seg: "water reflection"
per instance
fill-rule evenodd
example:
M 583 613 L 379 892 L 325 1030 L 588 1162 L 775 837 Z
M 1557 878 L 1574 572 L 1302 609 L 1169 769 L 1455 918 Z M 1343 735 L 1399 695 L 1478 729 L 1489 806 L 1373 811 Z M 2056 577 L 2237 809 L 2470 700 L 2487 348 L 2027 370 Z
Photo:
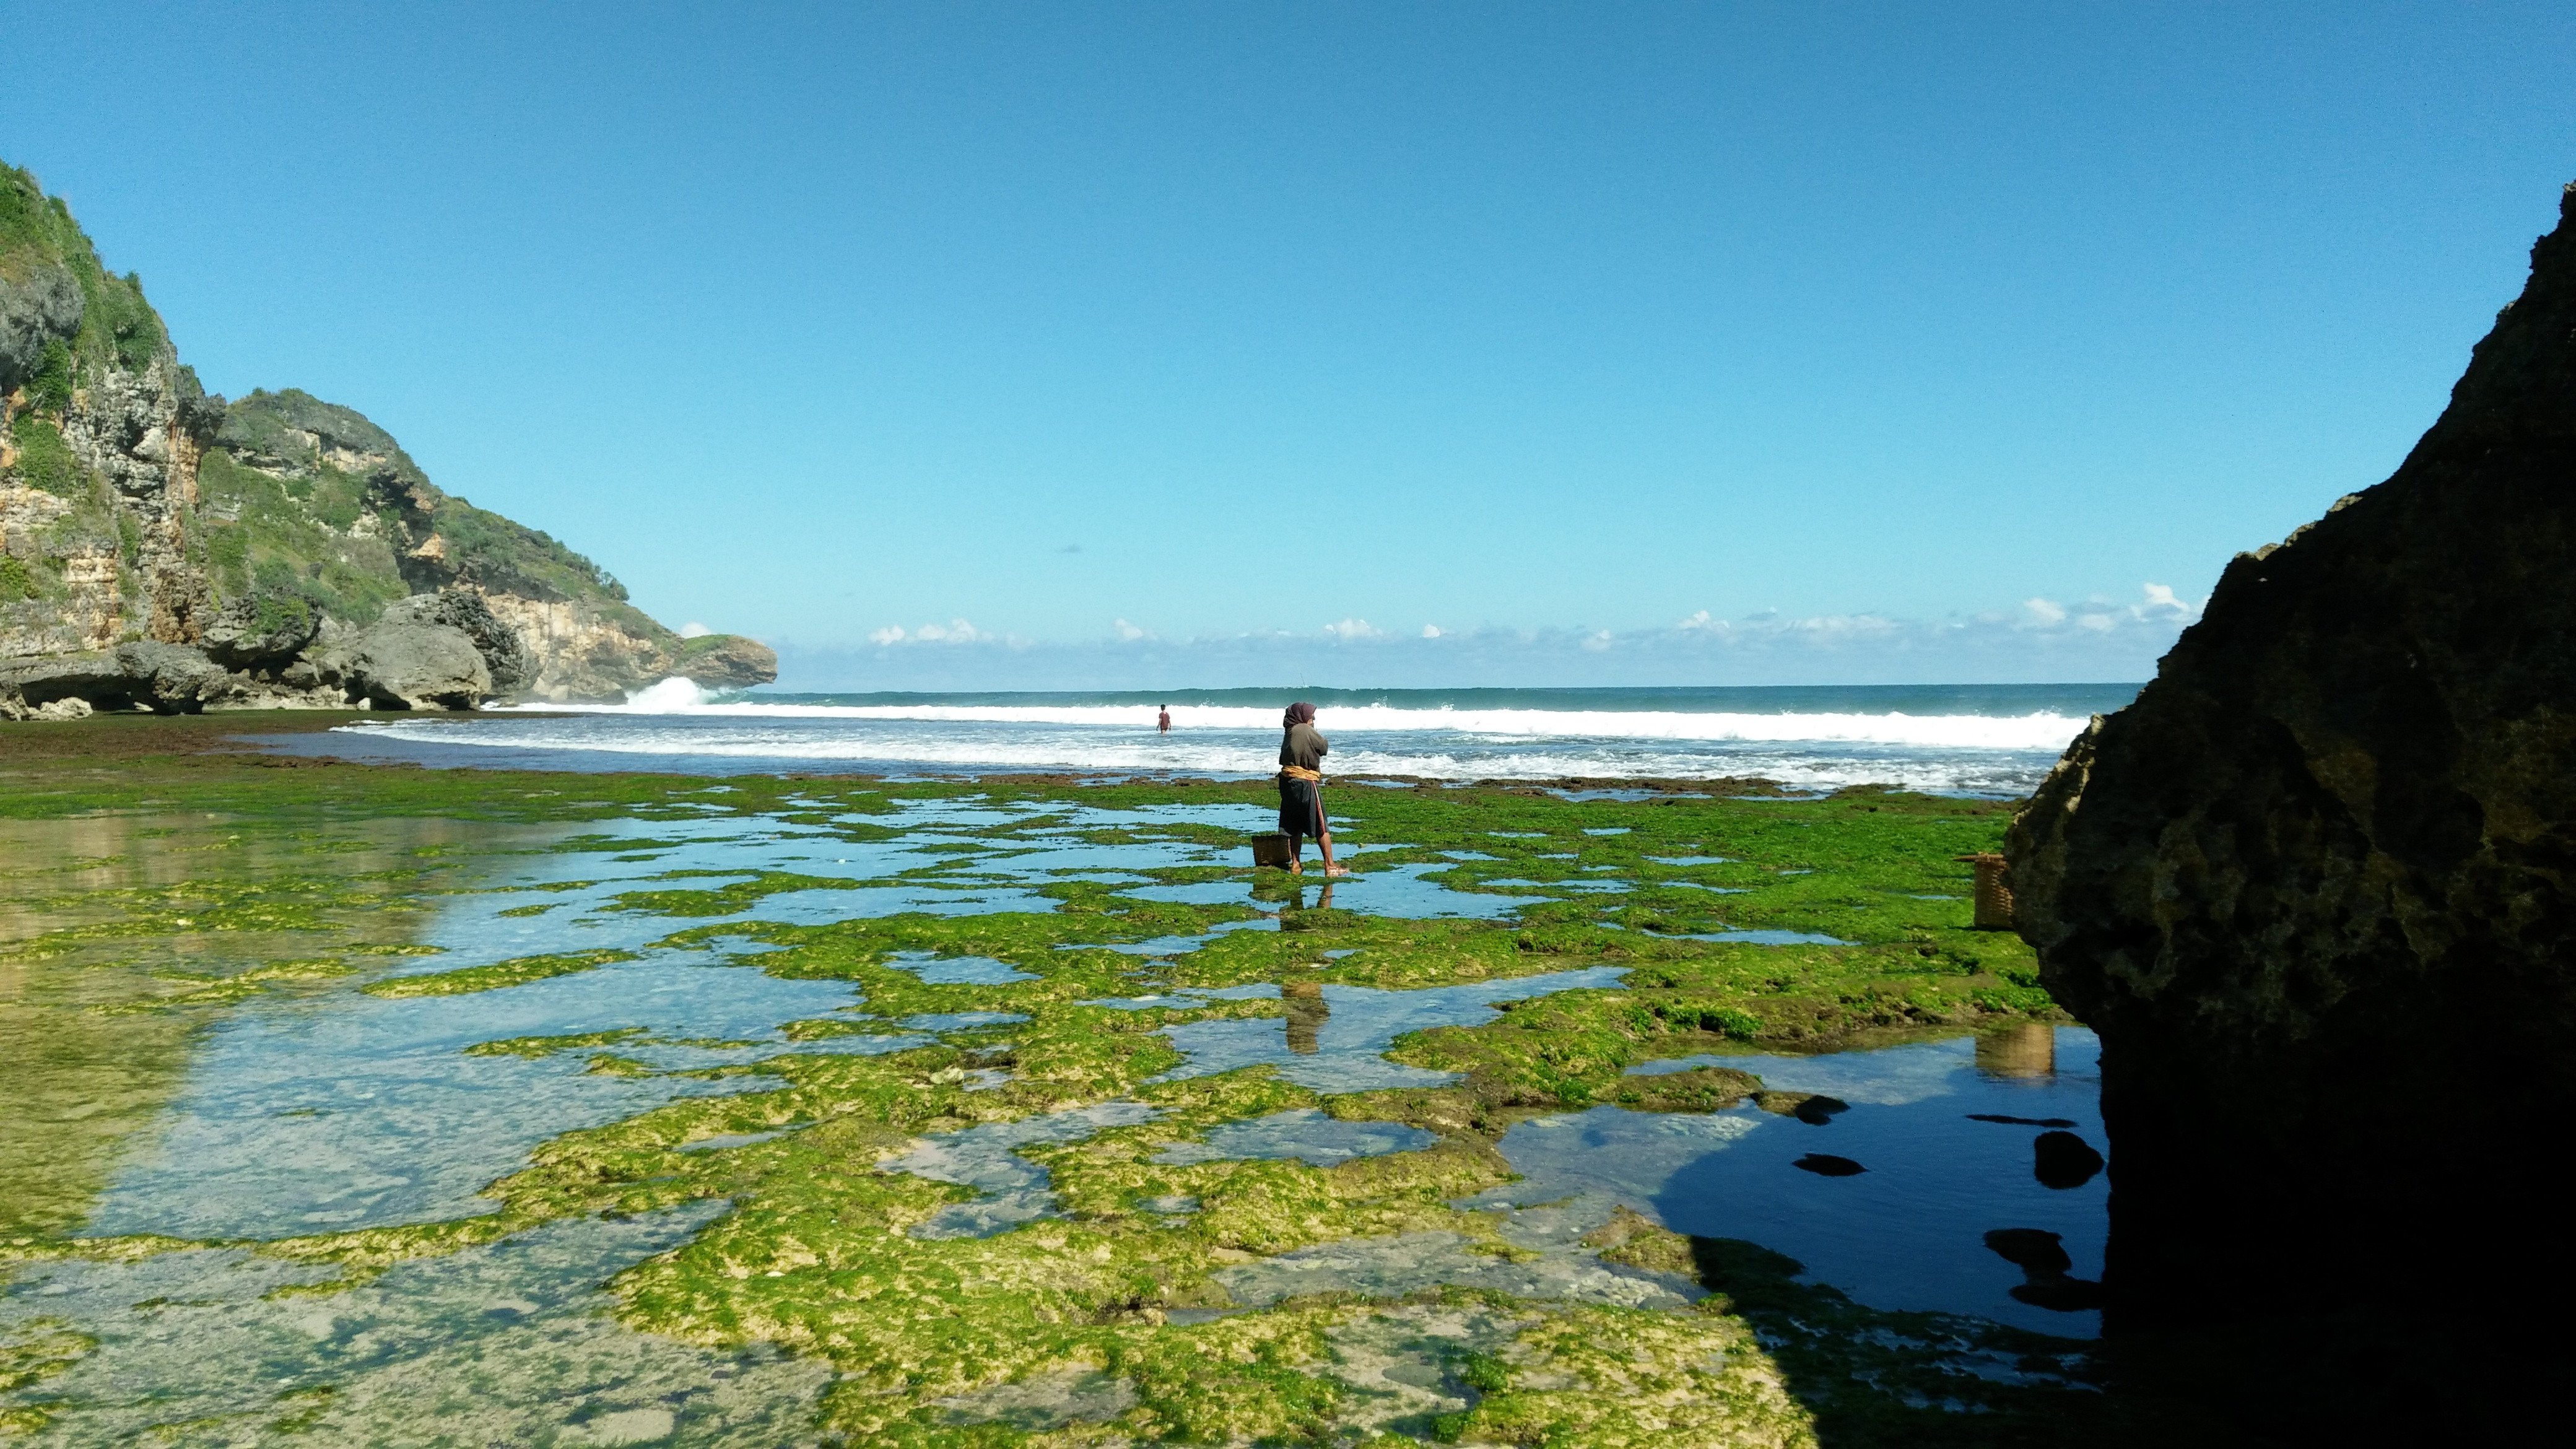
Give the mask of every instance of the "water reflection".
M 1976 1039 L 1976 1066 L 1982 1071 L 1999 1078 L 2031 1080 L 2049 1078 L 2055 1071 L 2056 1031 L 2042 1023 L 2025 1023 L 1980 1034 Z
M 2074 1285 L 2098 1279 L 2107 1230 L 2107 1180 L 2053 1187 L 2033 1176 L 2034 1120 L 2064 1121 L 2099 1139 L 2097 1042 L 2088 1030 L 2043 1027 L 2045 1045 L 2017 1032 L 2001 1052 L 1978 1037 L 1802 1058 L 1747 1053 L 1691 1060 L 1754 1072 L 1776 1093 L 1828 1094 L 1851 1106 L 1815 1122 L 1746 1105 L 1710 1115 L 1643 1113 L 1605 1106 L 1515 1125 L 1499 1146 L 1525 1180 L 1469 1200 L 1477 1206 L 1580 1200 L 1627 1205 L 1680 1232 L 1753 1241 L 1805 1263 L 1811 1276 L 1875 1307 L 1965 1312 L 2051 1333 L 2085 1336 L 2098 1332 L 2098 1317 L 2079 1288 L 2033 1284 L 2022 1268 L 1986 1249 L 1986 1233 L 2008 1229 L 2052 1235 L 2067 1264 L 2052 1271 Z M 2053 1069 L 2033 1074 L 2028 1064 L 2044 1052 Z
M 1189 1059 L 1166 1078 L 1198 1077 L 1263 1063 L 1276 1065 L 1280 1077 L 1324 1093 L 1446 1084 L 1455 1074 L 1397 1064 L 1383 1056 L 1401 1034 L 1443 1026 L 1476 1024 L 1492 1019 L 1495 1004 L 1573 989 L 1616 986 L 1627 968 L 1597 967 L 1528 977 L 1404 991 L 1321 984 L 1303 1019 L 1314 1030 L 1312 1052 L 1291 1049 L 1289 1023 L 1273 1017 L 1179 1023 L 1164 1033 Z
M 1291 1053 L 1308 1056 L 1318 1055 L 1320 1048 L 1320 1031 L 1331 1015 L 1330 1003 L 1324 998 L 1322 983 L 1314 980 L 1282 983 L 1280 990 L 1286 1004 L 1286 1046 Z

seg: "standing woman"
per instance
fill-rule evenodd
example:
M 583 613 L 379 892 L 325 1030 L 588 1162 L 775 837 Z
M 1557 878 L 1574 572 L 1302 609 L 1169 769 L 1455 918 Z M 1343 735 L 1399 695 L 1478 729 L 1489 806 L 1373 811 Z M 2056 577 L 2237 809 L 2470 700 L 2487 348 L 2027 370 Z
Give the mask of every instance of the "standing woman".
M 1347 875 L 1347 868 L 1336 865 L 1320 795 L 1320 765 L 1330 746 L 1314 725 L 1315 711 L 1313 704 L 1300 701 L 1288 707 L 1283 718 L 1284 735 L 1279 754 L 1280 831 L 1290 837 L 1291 871 L 1302 873 L 1302 837 L 1313 836 L 1319 841 L 1326 876 Z

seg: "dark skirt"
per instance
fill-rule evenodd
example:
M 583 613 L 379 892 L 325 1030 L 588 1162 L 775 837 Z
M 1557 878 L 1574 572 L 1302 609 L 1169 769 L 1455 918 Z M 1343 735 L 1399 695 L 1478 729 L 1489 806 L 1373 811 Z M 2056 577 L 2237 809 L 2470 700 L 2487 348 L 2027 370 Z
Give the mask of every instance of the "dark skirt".
M 1316 783 L 1294 778 L 1282 778 L 1277 781 L 1280 794 L 1279 831 L 1294 837 L 1320 838 L 1325 832 L 1319 789 Z

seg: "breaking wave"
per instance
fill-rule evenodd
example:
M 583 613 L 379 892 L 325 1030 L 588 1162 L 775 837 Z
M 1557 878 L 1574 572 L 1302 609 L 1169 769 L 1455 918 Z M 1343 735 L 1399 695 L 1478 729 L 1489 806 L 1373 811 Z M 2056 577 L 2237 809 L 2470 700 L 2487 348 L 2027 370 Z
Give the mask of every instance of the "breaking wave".
M 1964 687 L 1945 690 L 1393 691 L 1320 705 L 1334 773 L 1462 780 L 1766 778 L 1809 790 L 1872 782 L 1954 795 L 2019 795 L 2033 788 L 2094 710 L 2125 703 L 2125 687 Z M 677 678 L 639 692 L 622 706 L 497 710 L 471 720 L 419 718 L 349 727 L 375 752 L 436 763 L 584 769 L 672 769 L 712 773 L 841 769 L 883 773 L 1059 772 L 1241 776 L 1268 773 L 1276 747 L 1281 691 L 1226 691 L 1250 698 L 1168 697 L 1175 730 L 1154 732 L 1156 701 L 1094 696 L 775 698 L 713 696 Z

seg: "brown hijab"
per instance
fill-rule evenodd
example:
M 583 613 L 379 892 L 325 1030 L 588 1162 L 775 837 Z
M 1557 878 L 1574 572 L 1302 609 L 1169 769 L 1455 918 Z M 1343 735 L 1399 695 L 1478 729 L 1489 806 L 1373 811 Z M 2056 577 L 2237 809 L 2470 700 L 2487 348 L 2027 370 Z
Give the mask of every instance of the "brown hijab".
M 1283 729 L 1292 728 L 1299 724 L 1312 724 L 1316 716 L 1315 707 L 1310 703 L 1301 701 L 1292 704 L 1286 709 L 1283 720 Z

